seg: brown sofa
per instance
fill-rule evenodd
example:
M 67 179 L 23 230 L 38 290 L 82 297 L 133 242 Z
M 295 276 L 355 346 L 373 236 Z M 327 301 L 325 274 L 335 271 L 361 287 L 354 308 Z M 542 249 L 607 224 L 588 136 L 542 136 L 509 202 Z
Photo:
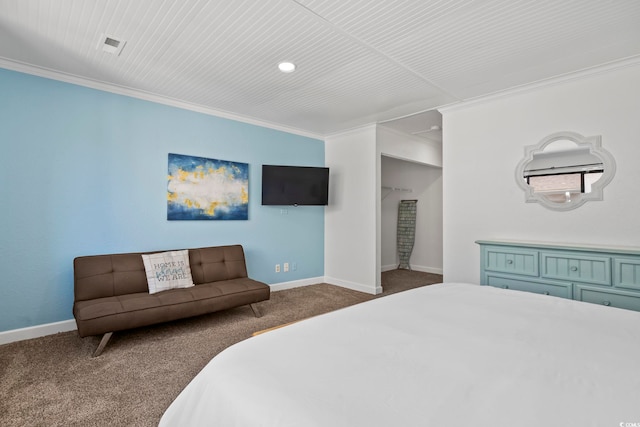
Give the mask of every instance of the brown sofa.
M 150 294 L 141 253 L 132 253 L 76 257 L 74 261 L 74 299 L 73 312 L 80 337 L 105 334 L 93 356 L 99 356 L 113 332 L 165 322 L 250 304 L 256 318 L 261 316 L 254 303 L 270 299 L 270 287 L 264 283 L 248 278 L 247 274 L 244 251 L 241 245 L 224 246 L 189 249 L 189 260 L 194 286 L 187 288 L 166 290 L 158 293 Z

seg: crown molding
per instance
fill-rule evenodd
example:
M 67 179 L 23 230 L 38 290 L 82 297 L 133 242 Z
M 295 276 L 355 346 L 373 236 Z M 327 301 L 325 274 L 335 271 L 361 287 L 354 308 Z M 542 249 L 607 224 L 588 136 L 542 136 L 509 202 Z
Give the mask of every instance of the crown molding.
M 375 132 L 377 127 L 377 123 L 373 122 L 367 124 L 351 128 L 336 132 L 331 133 L 324 136 L 324 140 L 331 138 L 347 136 L 348 135 L 361 133 L 367 131 L 371 131 Z
M 523 94 L 535 91 L 544 88 L 584 79 L 616 70 L 640 65 L 640 55 L 636 55 L 619 61 L 615 61 L 601 65 L 565 74 L 524 85 L 518 86 L 502 91 L 453 103 L 435 108 L 442 113 L 447 113 L 473 107 L 496 100 Z
M 270 129 L 315 139 L 324 140 L 324 135 L 318 134 L 257 119 L 221 110 L 213 109 L 199 104 L 191 103 L 168 97 L 124 86 L 108 83 L 54 70 L 0 57 L 0 68 L 72 84 L 106 92 L 117 94 L 156 103 L 213 116 L 245 123 Z

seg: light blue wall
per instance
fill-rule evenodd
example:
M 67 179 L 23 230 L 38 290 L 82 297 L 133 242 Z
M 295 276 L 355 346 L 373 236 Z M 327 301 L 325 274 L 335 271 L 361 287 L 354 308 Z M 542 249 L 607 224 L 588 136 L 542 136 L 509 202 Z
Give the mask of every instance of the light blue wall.
M 324 166 L 324 145 L 323 141 L 20 73 L 0 69 L 0 165 L 1 193 L 0 221 L 2 244 L 0 248 L 0 331 L 4 331 L 71 319 L 73 298 L 73 258 L 83 255 L 185 248 L 239 243 L 245 247 L 249 276 L 271 284 L 324 275 L 324 207 L 289 207 L 285 216 L 280 207 L 261 207 L 261 164 Z M 166 221 L 167 168 L 168 152 L 247 163 L 250 167 L 249 221 Z M 298 270 L 275 274 L 274 264 L 295 261 Z

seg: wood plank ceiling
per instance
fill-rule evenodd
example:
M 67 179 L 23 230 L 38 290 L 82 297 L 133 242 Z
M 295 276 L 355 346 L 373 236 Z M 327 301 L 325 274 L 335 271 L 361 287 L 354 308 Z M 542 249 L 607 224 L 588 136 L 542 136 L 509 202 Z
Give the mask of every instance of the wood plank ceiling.
M 209 111 L 321 136 L 373 122 L 385 121 L 607 64 L 640 61 L 640 0 L 289 0 L 91 0 L 0 0 L 0 68 L 53 72 L 162 97 Z M 119 56 L 104 52 L 99 42 L 103 33 L 126 42 Z M 276 67 L 281 60 L 292 60 L 298 67 L 294 73 L 283 74 Z

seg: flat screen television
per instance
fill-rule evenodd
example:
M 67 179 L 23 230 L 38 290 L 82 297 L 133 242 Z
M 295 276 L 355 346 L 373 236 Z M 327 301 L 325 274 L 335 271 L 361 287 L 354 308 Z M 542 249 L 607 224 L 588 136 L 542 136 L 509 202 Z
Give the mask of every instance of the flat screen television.
M 329 168 L 322 167 L 289 166 L 267 165 L 262 165 L 262 205 L 287 205 L 300 206 L 311 205 L 320 206 L 328 204 Z

